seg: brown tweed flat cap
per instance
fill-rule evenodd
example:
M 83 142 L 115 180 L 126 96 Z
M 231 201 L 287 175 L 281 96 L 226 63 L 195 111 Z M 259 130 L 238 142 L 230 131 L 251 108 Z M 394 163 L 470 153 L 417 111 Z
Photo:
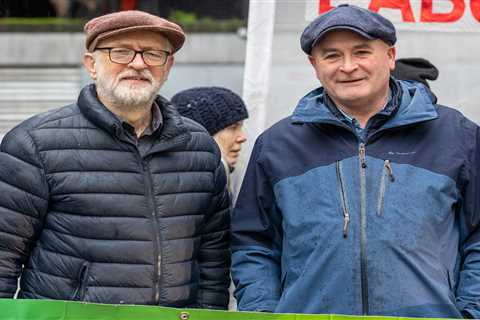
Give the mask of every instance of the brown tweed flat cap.
M 100 40 L 119 34 L 139 30 L 148 30 L 160 33 L 168 39 L 174 48 L 174 52 L 178 51 L 182 46 L 185 40 L 185 35 L 181 27 L 174 23 L 154 15 L 140 11 L 133 10 L 117 12 L 97 17 L 87 22 L 84 27 L 84 31 L 86 36 L 86 47 L 89 52 L 93 51 Z

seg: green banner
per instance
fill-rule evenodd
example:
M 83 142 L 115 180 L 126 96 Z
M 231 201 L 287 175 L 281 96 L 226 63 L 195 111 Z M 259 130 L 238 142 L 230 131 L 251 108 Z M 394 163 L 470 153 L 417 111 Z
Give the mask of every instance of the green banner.
M 53 300 L 0 299 L 0 320 L 359 320 L 366 319 L 371 320 L 414 319 L 408 318 L 373 316 L 320 315 L 294 314 L 281 314 L 250 312 L 243 312 L 221 311 L 198 309 L 181 309 L 162 307 L 134 305 L 112 305 Z

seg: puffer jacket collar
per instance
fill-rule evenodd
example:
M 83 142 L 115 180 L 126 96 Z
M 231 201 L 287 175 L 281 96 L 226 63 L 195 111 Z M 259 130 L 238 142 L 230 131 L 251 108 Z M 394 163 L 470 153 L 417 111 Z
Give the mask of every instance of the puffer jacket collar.
M 82 114 L 90 121 L 103 130 L 123 141 L 129 141 L 118 118 L 101 103 L 97 96 L 95 84 L 86 85 L 81 91 L 77 103 Z M 156 102 L 161 110 L 163 118 L 163 125 L 158 135 L 157 140 L 159 143 L 155 145 L 149 153 L 156 152 L 183 145 L 189 140 L 191 135 L 185 126 L 180 115 L 173 105 L 166 99 L 160 96 L 156 96 Z
M 394 94 L 392 105 L 388 106 L 385 110 L 379 113 L 388 118 L 379 129 L 387 129 L 435 119 L 438 117 L 434 99 L 423 84 L 412 82 L 400 81 L 391 79 L 392 84 L 398 86 L 399 90 L 397 94 L 401 95 L 396 99 Z M 327 123 L 345 126 L 340 120 L 337 114 L 338 110 L 328 106 L 328 98 L 322 86 L 310 92 L 300 100 L 292 116 L 292 123 Z

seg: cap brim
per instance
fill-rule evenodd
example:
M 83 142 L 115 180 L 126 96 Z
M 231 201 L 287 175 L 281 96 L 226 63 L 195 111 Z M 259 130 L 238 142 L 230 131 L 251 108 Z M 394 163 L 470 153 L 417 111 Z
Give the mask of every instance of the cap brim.
M 326 34 L 332 31 L 339 30 L 349 30 L 354 32 L 369 40 L 373 40 L 377 39 L 375 38 L 370 35 L 369 35 L 362 30 L 359 29 L 351 26 L 334 26 L 329 28 L 328 28 L 321 32 L 312 43 L 310 50 L 311 53 L 311 51 Z
M 177 52 L 183 45 L 185 41 L 185 35 L 181 32 L 175 29 L 166 27 L 150 26 L 131 26 L 133 27 L 124 28 L 115 30 L 98 35 L 88 46 L 88 51 L 93 51 L 97 45 L 99 41 L 109 38 L 115 35 L 126 33 L 139 30 L 143 30 L 156 32 L 162 35 L 167 38 L 173 47 L 173 53 Z

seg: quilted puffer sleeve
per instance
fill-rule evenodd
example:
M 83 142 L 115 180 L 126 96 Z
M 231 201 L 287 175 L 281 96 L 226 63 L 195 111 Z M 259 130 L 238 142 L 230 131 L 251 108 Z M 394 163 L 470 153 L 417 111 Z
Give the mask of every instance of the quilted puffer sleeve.
M 200 308 L 216 309 L 227 309 L 229 298 L 228 288 L 230 283 L 230 201 L 226 185 L 226 178 L 222 163 L 218 160 L 218 164 L 215 174 L 215 193 L 210 207 L 209 214 L 206 218 L 202 227 L 202 237 L 198 262 L 200 272 L 198 300 L 198 304 Z
M 48 207 L 48 187 L 43 169 L 32 137 L 22 128 L 13 129 L 3 140 L 0 149 L 0 256 L 0 297 L 6 298 L 13 297 L 17 288 L 17 280 L 21 273 L 22 267 L 27 261 L 31 251 L 42 228 L 43 221 Z

